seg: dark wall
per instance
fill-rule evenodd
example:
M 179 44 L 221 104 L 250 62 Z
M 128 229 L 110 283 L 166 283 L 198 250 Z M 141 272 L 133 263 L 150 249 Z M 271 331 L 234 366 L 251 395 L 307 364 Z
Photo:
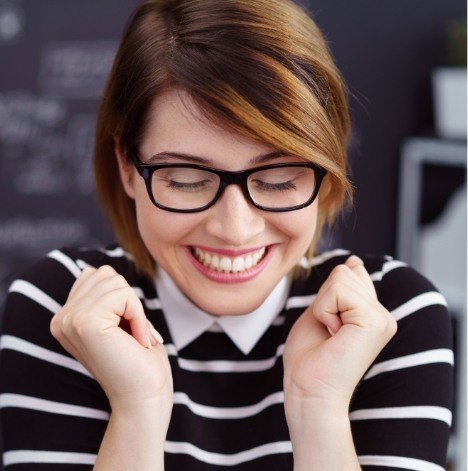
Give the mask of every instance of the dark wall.
M 401 0 L 389 2 L 327 0 L 318 4 L 313 1 L 309 2 L 320 26 L 326 31 L 339 66 L 347 81 L 351 94 L 351 106 L 354 124 L 354 138 L 352 144 L 351 159 L 354 184 L 356 188 L 355 212 L 349 215 L 342 237 L 343 245 L 358 251 L 395 254 L 397 193 L 398 189 L 399 153 L 402 140 L 409 136 L 433 134 L 433 127 L 430 74 L 435 67 L 448 64 L 445 31 L 448 24 L 456 18 L 466 18 L 466 3 L 460 0 L 419 0 L 408 2 Z
M 136 2 L 132 0 L 80 0 L 0 0 L 0 294 L 0 305 L 10 278 L 33 259 L 56 247 L 69 244 L 94 244 L 110 241 L 111 234 L 94 201 L 91 162 L 94 120 L 99 94 L 107 74 L 124 23 Z M 332 51 L 349 85 L 354 128 L 351 145 L 352 179 L 356 188 L 355 208 L 339 231 L 335 242 L 354 250 L 394 254 L 399 146 L 405 137 L 433 131 L 430 82 L 431 69 L 445 62 L 444 29 L 449 19 L 466 16 L 466 6 L 462 0 L 395 0 L 391 2 L 326 0 L 305 1 L 329 39 Z
M 14 275 L 36 258 L 55 248 L 65 245 L 109 243 L 113 239 L 109 229 L 95 202 L 91 159 L 95 119 L 99 96 L 109 71 L 124 23 L 136 3 L 132 1 L 100 0 L 75 1 L 71 0 L 0 0 L 0 307 L 8 283 Z

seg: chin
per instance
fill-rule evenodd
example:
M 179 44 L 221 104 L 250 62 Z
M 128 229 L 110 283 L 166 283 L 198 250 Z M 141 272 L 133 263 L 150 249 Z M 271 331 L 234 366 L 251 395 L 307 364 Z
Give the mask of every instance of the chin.
M 221 301 L 214 300 L 211 302 L 196 303 L 200 309 L 211 315 L 220 316 L 240 316 L 248 314 L 260 307 L 265 300 L 267 296 L 251 300 L 239 299 L 238 295 L 232 300 L 225 299 Z

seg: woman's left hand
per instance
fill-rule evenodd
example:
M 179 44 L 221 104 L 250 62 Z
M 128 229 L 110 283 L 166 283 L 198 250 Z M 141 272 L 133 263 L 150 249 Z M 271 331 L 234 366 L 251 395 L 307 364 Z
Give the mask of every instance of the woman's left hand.
M 287 339 L 283 356 L 285 401 L 291 403 L 307 401 L 316 404 L 332 404 L 341 405 L 347 409 L 355 388 L 365 372 L 379 353 L 397 331 L 397 323 L 388 311 L 379 303 L 372 281 L 360 258 L 352 255 L 344 264 L 336 266 L 322 285 L 312 303 L 295 323 Z

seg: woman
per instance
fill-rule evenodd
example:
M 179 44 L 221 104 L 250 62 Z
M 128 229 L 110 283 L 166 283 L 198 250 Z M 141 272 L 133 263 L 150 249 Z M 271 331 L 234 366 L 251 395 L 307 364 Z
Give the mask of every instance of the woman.
M 428 281 L 401 262 L 378 256 L 357 257 L 342 249 L 316 255 L 316 246 L 324 224 L 331 223 L 352 192 L 346 177 L 346 143 L 350 126 L 344 86 L 315 23 L 296 5 L 283 0 L 151 0 L 138 7 L 125 31 L 102 101 L 96 132 L 95 167 L 98 193 L 121 245 L 105 249 L 63 249 L 52 253 L 12 285 L 5 315 L 2 360 L 2 419 L 6 469 L 50 469 L 151 470 L 269 469 L 274 470 L 443 469 L 451 420 L 452 364 L 450 323 L 444 300 Z

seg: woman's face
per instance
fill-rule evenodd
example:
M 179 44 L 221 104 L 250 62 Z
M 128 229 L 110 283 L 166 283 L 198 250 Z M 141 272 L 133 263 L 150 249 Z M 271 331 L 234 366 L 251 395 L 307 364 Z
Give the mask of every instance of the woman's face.
M 318 198 L 312 205 L 296 211 L 275 213 L 257 209 L 246 200 L 239 186 L 229 185 L 215 205 L 206 210 L 196 213 L 179 213 L 162 210 L 154 206 L 148 196 L 144 181 L 132 166 L 126 163 L 119 154 L 119 164 L 126 193 L 135 200 L 139 230 L 146 246 L 157 264 L 166 271 L 184 294 L 201 309 L 213 315 L 240 315 L 248 313 L 259 307 L 282 277 L 289 272 L 304 254 L 313 238 L 316 225 Z M 273 147 L 252 140 L 209 123 L 203 118 L 193 101 L 181 91 L 171 91 L 158 98 L 154 104 L 145 138 L 140 148 L 139 158 L 144 162 L 159 153 L 176 153 L 199 157 L 208 161 L 203 164 L 221 170 L 237 171 L 268 164 L 299 161 L 298 157 L 286 156 L 277 157 L 270 161 L 254 164 L 249 161 L 256 157 L 276 151 Z M 216 255 L 221 262 L 224 256 L 233 261 L 236 256 L 242 256 L 247 266 L 266 250 L 257 265 L 244 272 L 232 273 L 219 272 L 200 263 L 193 251 L 198 248 L 212 259 Z M 164 156 L 155 158 L 158 163 L 194 163 L 187 159 Z

